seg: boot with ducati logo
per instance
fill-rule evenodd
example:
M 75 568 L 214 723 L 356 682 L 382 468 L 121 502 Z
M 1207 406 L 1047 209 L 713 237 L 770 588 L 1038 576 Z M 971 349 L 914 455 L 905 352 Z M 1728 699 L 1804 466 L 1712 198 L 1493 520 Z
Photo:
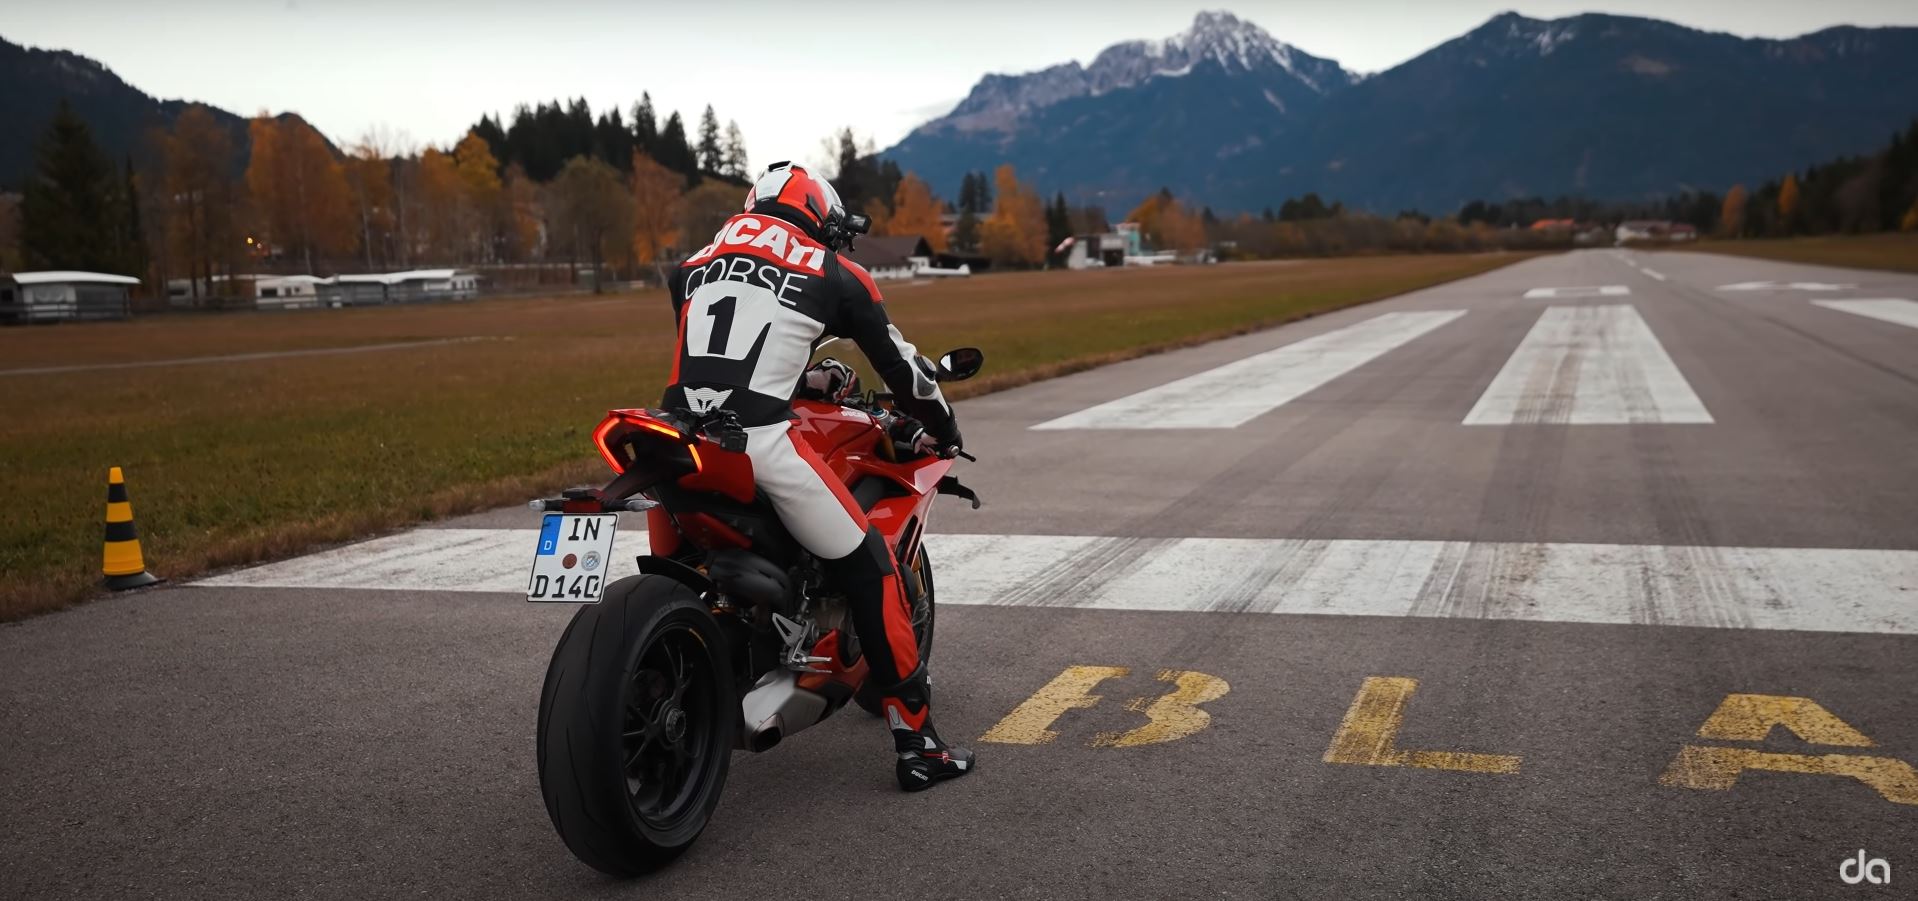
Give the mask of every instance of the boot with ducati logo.
M 940 739 L 931 722 L 925 678 L 921 675 L 902 684 L 883 701 L 887 720 L 893 736 L 897 755 L 896 776 L 902 789 L 909 792 L 921 791 L 939 782 L 968 774 L 974 770 L 974 754 L 966 749 L 948 745 Z

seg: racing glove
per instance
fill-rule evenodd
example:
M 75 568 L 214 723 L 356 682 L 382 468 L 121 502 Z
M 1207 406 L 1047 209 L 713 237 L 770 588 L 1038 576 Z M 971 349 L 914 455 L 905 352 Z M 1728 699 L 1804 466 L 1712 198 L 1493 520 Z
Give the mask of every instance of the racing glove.
M 809 367 L 802 376 L 801 396 L 843 404 L 860 390 L 856 372 L 851 366 L 833 357 L 826 357 Z
M 893 441 L 912 447 L 913 452 L 924 455 L 937 454 L 948 457 L 962 445 L 955 426 L 952 441 L 943 441 L 934 436 L 916 421 L 900 417 L 889 429 L 889 434 Z

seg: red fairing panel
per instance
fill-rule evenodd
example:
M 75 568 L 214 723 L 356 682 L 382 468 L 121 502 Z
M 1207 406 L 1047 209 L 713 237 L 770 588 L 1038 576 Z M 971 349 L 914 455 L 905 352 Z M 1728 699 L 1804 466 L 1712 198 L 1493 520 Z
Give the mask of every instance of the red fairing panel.
M 867 449 L 881 437 L 881 431 L 871 416 L 863 412 L 824 402 L 801 400 L 793 404 L 798 417 L 793 421 L 792 430 L 824 458 L 829 458 L 836 452 L 853 449 L 856 445 Z

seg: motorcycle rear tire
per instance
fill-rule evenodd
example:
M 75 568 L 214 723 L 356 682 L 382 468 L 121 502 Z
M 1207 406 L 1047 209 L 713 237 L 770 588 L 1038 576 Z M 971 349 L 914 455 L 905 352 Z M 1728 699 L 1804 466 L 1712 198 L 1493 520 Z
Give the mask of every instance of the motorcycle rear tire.
M 654 871 L 690 848 L 708 823 L 722 793 L 739 726 L 739 707 L 727 641 L 709 610 L 689 587 L 661 575 L 636 575 L 612 582 L 599 604 L 581 606 L 556 646 L 543 686 L 537 727 L 538 765 L 542 795 L 555 830 L 578 859 L 597 870 L 620 878 Z

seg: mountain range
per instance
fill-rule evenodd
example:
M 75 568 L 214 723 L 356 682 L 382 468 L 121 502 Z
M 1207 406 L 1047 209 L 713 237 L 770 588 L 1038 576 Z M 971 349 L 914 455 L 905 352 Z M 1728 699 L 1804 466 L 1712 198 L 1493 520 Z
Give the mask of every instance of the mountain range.
M 34 166 L 37 138 L 64 98 L 89 127 L 96 141 L 117 166 L 129 157 L 140 158 L 147 152 L 146 133 L 151 126 L 168 127 L 193 102 L 157 99 L 130 85 L 99 61 L 67 51 L 25 47 L 0 39 L 0 116 L 0 122 L 9 123 L 11 140 L 0 142 L 0 190 L 19 190 Z M 243 165 L 250 145 L 245 118 L 215 107 L 207 107 L 217 122 L 232 133 L 239 163 Z
M 1219 210 L 1256 210 L 1308 192 L 1386 213 L 1408 208 L 1448 214 L 1469 200 L 1568 195 L 1626 200 L 1763 182 L 1810 164 L 1877 149 L 1918 114 L 1918 27 L 1836 27 L 1786 40 L 1743 38 L 1651 19 L 1595 13 L 1542 21 L 1509 12 L 1384 72 L 1363 76 L 1294 47 L 1227 12 L 1204 12 L 1180 36 L 1113 45 L 1085 65 L 1072 62 L 1021 75 L 986 75 L 950 113 L 924 124 L 882 154 L 952 197 L 964 173 L 1009 163 L 1043 190 L 1121 210 L 1159 188 Z

